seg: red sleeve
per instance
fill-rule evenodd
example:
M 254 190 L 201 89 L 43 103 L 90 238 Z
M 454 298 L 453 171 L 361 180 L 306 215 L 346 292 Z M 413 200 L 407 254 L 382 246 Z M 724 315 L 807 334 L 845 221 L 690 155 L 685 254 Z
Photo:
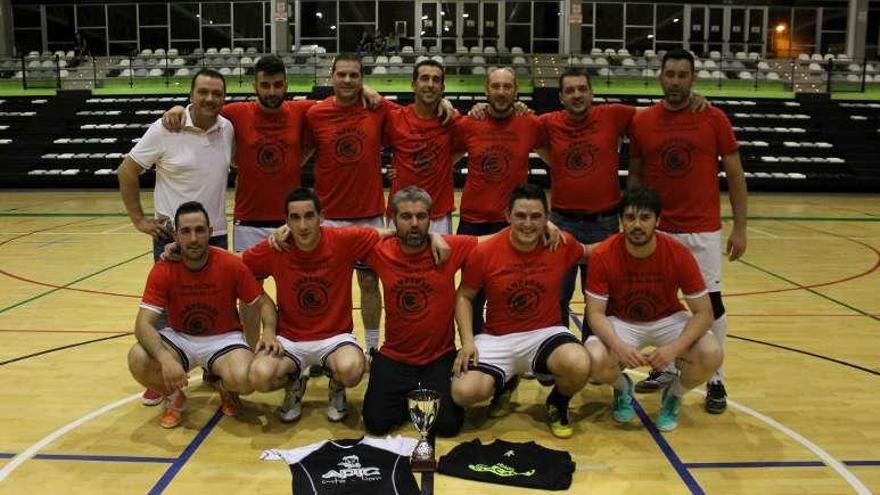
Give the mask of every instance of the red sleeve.
M 532 149 L 543 148 L 548 146 L 548 138 L 547 133 L 543 125 L 537 116 L 533 115 L 528 115 L 529 123 L 530 121 L 533 140 L 533 144 Z
M 234 267 L 237 271 L 237 298 L 248 304 L 253 303 L 264 292 L 254 275 L 242 261 L 235 259 L 235 263 Z
M 143 294 L 142 303 L 156 308 L 163 309 L 167 308 L 169 292 L 169 262 L 163 262 L 161 261 L 153 265 L 148 277 Z
M 221 108 L 220 115 L 229 120 L 235 125 L 235 120 L 238 116 L 239 112 L 238 111 L 242 106 L 240 102 L 230 103 L 224 104 Z
M 379 241 L 379 235 L 377 231 L 371 228 L 351 227 L 347 227 L 337 231 L 344 245 L 345 253 L 350 253 L 352 256 L 352 261 L 363 260 L 367 257 L 372 249 Z
M 698 295 L 706 290 L 706 286 L 698 265 L 696 260 L 693 255 L 687 248 L 683 246 L 677 249 L 676 257 L 679 286 L 685 296 L 693 296 Z
M 567 265 L 572 265 L 581 260 L 584 255 L 584 248 L 582 244 L 568 232 L 562 232 L 566 242 L 566 252 L 567 256 L 566 261 Z
M 457 269 L 464 265 L 477 245 L 478 241 L 477 237 L 464 235 L 447 235 L 443 237 L 450 246 L 452 251 L 451 258 L 448 262 L 451 262 Z
M 596 252 L 591 256 L 588 264 L 587 287 L 586 291 L 591 295 L 605 299 L 609 297 L 609 284 L 607 276 L 606 260 L 608 252 L 603 250 L 601 253 Z
M 471 254 L 466 265 L 464 267 L 461 281 L 461 285 L 471 289 L 478 290 L 483 287 L 484 283 L 483 278 L 484 277 L 483 273 L 484 263 L 481 255 L 482 251 L 475 249 Z
M 256 245 L 248 249 L 242 253 L 242 260 L 245 266 L 257 277 L 264 278 L 271 275 L 274 258 L 278 255 L 269 245 L 266 239 Z
M 713 113 L 710 116 L 710 121 L 715 131 L 716 141 L 716 148 L 721 156 L 731 154 L 739 149 L 739 145 L 733 131 L 731 122 L 725 113 L 719 109 L 715 108 Z
M 630 105 L 616 104 L 611 104 L 610 106 L 611 115 L 618 135 L 622 134 L 627 131 L 636 112 L 636 108 Z
M 466 151 L 466 137 L 468 132 L 469 118 L 463 117 L 454 122 L 454 126 L 452 136 L 453 137 L 451 145 L 452 154 L 460 153 Z
M 648 117 L 646 113 L 651 110 L 643 110 L 642 113 L 634 117 L 632 123 L 633 125 L 630 129 L 629 138 L 630 142 L 629 144 L 630 156 L 642 156 L 642 151 L 638 135 L 635 131 L 642 126 L 646 126 Z
M 305 100 L 293 100 L 291 104 L 294 110 L 305 113 L 313 106 L 317 103 L 315 100 L 303 99 Z

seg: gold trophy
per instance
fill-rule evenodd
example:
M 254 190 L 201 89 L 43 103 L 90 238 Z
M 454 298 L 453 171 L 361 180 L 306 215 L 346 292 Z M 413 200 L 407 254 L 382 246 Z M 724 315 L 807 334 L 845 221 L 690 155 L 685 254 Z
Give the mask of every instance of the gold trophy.
M 414 472 L 434 471 L 436 468 L 435 449 L 427 439 L 428 433 L 435 421 L 440 404 L 440 393 L 434 390 L 419 388 L 408 393 L 407 398 L 410 417 L 420 437 L 411 456 L 411 467 Z

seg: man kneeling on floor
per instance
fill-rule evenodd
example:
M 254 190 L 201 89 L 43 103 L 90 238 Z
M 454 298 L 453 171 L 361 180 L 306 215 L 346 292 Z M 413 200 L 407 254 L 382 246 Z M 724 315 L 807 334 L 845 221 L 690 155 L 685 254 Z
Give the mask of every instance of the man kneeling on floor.
M 199 202 L 186 202 L 177 209 L 174 220 L 176 241 L 180 247 L 181 262 L 160 260 L 151 268 L 135 324 L 135 334 L 138 341 L 129 352 L 128 361 L 132 375 L 140 384 L 163 393 L 165 406 L 159 417 L 160 426 L 171 429 L 181 424 L 181 414 L 186 397 L 182 389 L 188 384 L 187 372 L 198 365 L 220 377 L 219 389 L 223 414 L 237 416 L 240 406 L 238 395 L 252 392 L 247 375 L 254 354 L 244 340 L 236 304 L 239 299 L 249 305 L 254 306 L 264 297 L 262 288 L 240 258 L 222 249 L 208 246 L 212 231 L 205 208 Z M 157 329 L 157 321 L 164 310 L 168 313 L 169 327 Z M 275 319 L 273 311 L 262 313 L 264 324 Z M 277 347 L 277 343 L 260 341 L 257 348 Z
M 620 203 L 619 215 L 623 231 L 602 242 L 591 255 L 586 289 L 587 303 L 586 317 L 594 333 L 585 343 L 592 364 L 591 377 L 614 387 L 613 419 L 621 423 L 630 421 L 634 416 L 632 401 L 633 383 L 621 369 L 650 366 L 655 370 L 663 370 L 675 359 L 680 373 L 664 392 L 660 411 L 655 424 L 662 431 L 671 431 L 677 427 L 682 396 L 692 388 L 706 381 L 722 363 L 723 351 L 709 330 L 713 321 L 712 306 L 697 262 L 686 246 L 671 237 L 656 230 L 660 221 L 661 204 L 656 192 L 650 189 L 633 189 L 625 192 Z M 687 312 L 676 296 L 680 288 L 692 313 Z M 654 348 L 649 354 L 641 351 L 646 347 Z

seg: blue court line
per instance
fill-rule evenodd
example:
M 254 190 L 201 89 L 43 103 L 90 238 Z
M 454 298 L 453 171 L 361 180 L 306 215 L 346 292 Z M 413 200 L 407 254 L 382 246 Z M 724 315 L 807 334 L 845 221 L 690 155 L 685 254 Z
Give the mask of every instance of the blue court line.
M 188 461 L 214 428 L 219 422 L 223 415 L 219 407 L 212 418 L 201 429 L 179 457 L 175 459 L 173 463 L 148 493 L 148 495 L 156 495 L 161 494 L 184 465 Z
M 827 465 L 820 461 L 747 461 L 743 462 L 708 462 L 686 463 L 685 466 L 691 469 L 717 469 L 740 468 L 773 468 L 806 467 L 824 467 Z M 856 467 L 857 466 L 880 466 L 880 460 L 851 460 L 849 461 L 841 461 L 844 465 Z
M 79 461 L 94 462 L 118 462 L 141 463 L 171 463 L 175 462 L 177 458 L 156 457 L 142 456 L 125 456 L 103 455 L 64 454 L 63 454 L 36 454 L 33 459 L 50 460 Z M 6 453 L 0 453 L 0 459 L 13 458 L 16 454 Z
M 656 427 L 652 420 L 648 416 L 637 400 L 633 398 L 632 402 L 636 413 L 641 421 L 670 463 L 692 494 L 697 495 L 705 495 L 704 491 L 688 470 L 687 466 L 684 464 L 671 446 Z M 583 332 L 583 324 L 577 315 L 569 310 L 570 317 L 575 323 L 578 328 Z

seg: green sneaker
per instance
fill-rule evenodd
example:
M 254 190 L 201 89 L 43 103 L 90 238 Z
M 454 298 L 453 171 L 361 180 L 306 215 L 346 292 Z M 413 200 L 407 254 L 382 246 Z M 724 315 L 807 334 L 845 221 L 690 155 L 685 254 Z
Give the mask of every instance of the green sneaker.
M 626 423 L 632 420 L 635 416 L 635 412 L 632 404 L 633 396 L 633 390 L 634 386 L 632 381 L 624 372 L 623 376 L 627 383 L 627 387 L 625 391 L 619 391 L 614 388 L 614 398 L 612 415 L 614 420 L 620 423 Z
M 678 416 L 681 403 L 681 398 L 669 393 L 669 389 L 664 390 L 661 408 L 655 423 L 657 428 L 661 431 L 667 432 L 676 429 L 678 425 Z

